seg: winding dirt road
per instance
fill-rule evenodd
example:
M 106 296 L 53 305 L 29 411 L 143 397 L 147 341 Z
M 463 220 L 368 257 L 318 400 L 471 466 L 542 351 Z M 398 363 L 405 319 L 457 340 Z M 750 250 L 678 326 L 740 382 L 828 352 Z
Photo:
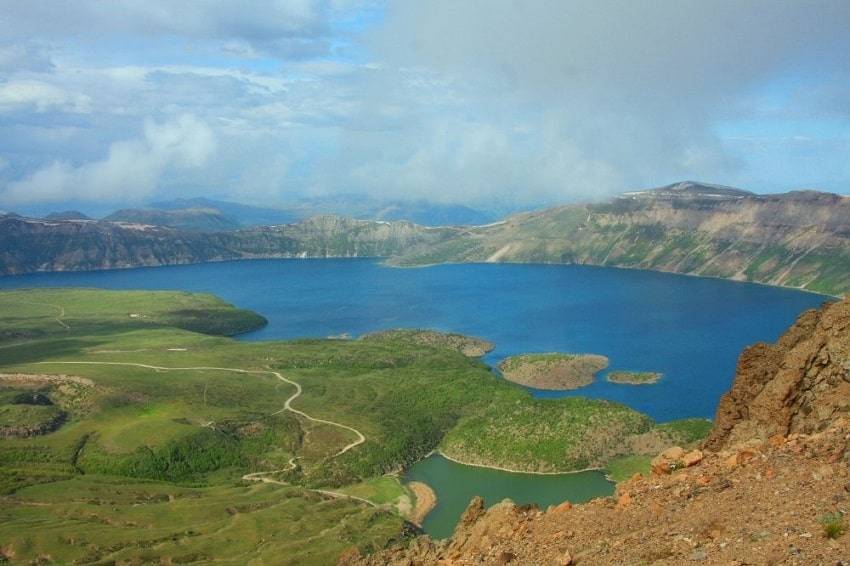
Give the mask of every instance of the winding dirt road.
M 314 422 L 334 426 L 354 433 L 357 439 L 346 445 L 331 457 L 337 457 L 365 442 L 366 438 L 360 431 L 352 427 L 333 421 L 317 418 L 292 407 L 292 402 L 302 394 L 302 388 L 300 384 L 283 376 L 280 372 L 269 370 L 247 370 L 239 368 L 229 368 L 202 366 L 182 367 L 167 367 L 136 363 L 122 362 L 90 361 L 50 361 L 36 363 L 40 365 L 60 364 L 67 365 L 103 365 L 136 367 L 160 371 L 221 371 L 255 375 L 273 375 L 282 381 L 295 387 L 295 392 L 286 400 L 282 409 L 273 413 L 275 415 L 288 411 Z M 267 476 L 296 468 L 295 457 L 289 460 L 290 467 L 283 470 L 250 473 L 243 476 L 243 480 L 289 485 Z M 320 490 L 312 490 L 336 497 L 344 497 L 362 501 L 374 506 L 373 502 L 357 497 L 335 492 Z
M 282 409 L 273 413 L 272 416 L 288 411 L 312 422 L 326 424 L 352 432 L 357 437 L 354 441 L 344 446 L 331 457 L 337 457 L 362 444 L 366 441 L 366 437 L 357 429 L 347 425 L 333 421 L 314 417 L 303 411 L 293 408 L 292 404 L 302 393 L 302 387 L 298 382 L 288 379 L 279 372 L 271 370 L 248 370 L 240 368 L 229 368 L 205 366 L 177 367 L 168 367 L 137 363 L 125 362 L 90 361 L 46 361 L 44 362 L 35 362 L 35 365 L 48 365 L 52 364 L 71 365 L 102 365 L 136 367 L 158 371 L 220 371 L 254 375 L 272 375 L 284 382 L 295 387 L 295 392 L 286 400 Z M 289 460 L 287 469 L 248 473 L 242 476 L 243 480 L 289 486 L 291 485 L 268 476 L 294 469 L 297 465 L 295 461 L 297 457 L 293 457 Z M 308 490 L 335 498 L 350 499 L 375 507 L 379 505 L 367 499 L 339 492 L 319 489 L 308 489 Z M 62 306 L 43 303 L 34 303 L 30 303 L 56 308 L 58 312 L 55 319 L 66 331 L 70 331 L 70 326 L 63 321 L 65 310 Z

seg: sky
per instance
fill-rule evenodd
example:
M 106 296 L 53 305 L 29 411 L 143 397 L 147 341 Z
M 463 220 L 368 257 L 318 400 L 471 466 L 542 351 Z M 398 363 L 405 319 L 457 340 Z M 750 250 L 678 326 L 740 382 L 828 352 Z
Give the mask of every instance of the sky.
M 210 0 L 202 3 L 165 0 L 0 0 L 0 209 L 133 206 L 178 197 L 203 196 L 275 206 L 305 197 L 360 193 L 392 200 L 420 199 L 477 206 L 521 207 L 605 199 L 616 193 L 692 179 L 769 193 L 808 187 L 850 194 L 850 3 L 845 0 L 421 0 Z

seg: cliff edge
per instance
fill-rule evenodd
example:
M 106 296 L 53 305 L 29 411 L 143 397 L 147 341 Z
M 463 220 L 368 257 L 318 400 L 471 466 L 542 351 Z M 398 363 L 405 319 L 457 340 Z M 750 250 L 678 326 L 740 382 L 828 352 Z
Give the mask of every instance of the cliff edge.
M 651 477 L 637 476 L 618 485 L 615 496 L 573 506 L 569 502 L 544 510 L 503 501 L 487 509 L 480 497 L 472 501 L 451 538 L 440 542 L 424 536 L 366 557 L 353 549 L 341 558 L 340 564 L 392 565 L 471 564 L 725 564 L 850 564 L 850 535 L 843 532 L 850 524 L 850 451 L 850 301 L 844 300 L 804 314 L 775 344 L 758 344 L 747 349 L 740 357 L 733 386 L 720 402 L 714 429 L 701 450 L 686 453 L 673 447 L 654 460 Z

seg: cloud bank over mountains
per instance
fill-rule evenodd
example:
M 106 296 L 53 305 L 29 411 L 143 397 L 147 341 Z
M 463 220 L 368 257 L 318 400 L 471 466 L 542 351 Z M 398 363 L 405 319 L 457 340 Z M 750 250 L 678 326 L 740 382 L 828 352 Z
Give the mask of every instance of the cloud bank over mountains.
M 64 160 L 55 160 L 22 179 L 9 183 L 3 196 L 11 203 L 79 201 L 134 200 L 155 195 L 164 175 L 179 175 L 186 171 L 196 170 L 205 165 L 214 151 L 216 144 L 213 132 L 207 125 L 191 115 L 184 115 L 162 124 L 146 120 L 141 137 L 111 143 L 105 157 L 76 166 Z
M 79 0 L 64 2 L 1 2 L 0 40 L 0 208 L 38 202 L 87 201 L 142 202 L 163 195 L 206 195 L 269 203 L 305 195 L 361 192 L 394 199 L 417 198 L 470 203 L 494 201 L 530 204 L 601 198 L 622 190 L 694 177 L 766 191 L 820 182 L 824 188 L 850 191 L 850 81 L 842 58 L 850 49 L 850 4 L 838 1 L 780 2 L 756 0 L 704 2 L 673 0 L 644 4 L 622 1 L 431 0 L 427 2 L 334 0 L 178 3 L 161 1 L 108 3 Z

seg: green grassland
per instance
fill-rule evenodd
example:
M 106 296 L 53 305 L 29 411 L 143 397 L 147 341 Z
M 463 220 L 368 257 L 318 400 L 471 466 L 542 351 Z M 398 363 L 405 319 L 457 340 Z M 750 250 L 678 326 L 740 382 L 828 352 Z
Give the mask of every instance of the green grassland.
M 360 340 L 379 340 L 385 343 L 396 342 L 403 346 L 407 346 L 411 342 L 418 344 L 457 351 L 469 357 L 481 357 L 495 348 L 495 344 L 479 338 L 453 333 L 446 333 L 423 329 L 395 329 L 363 335 Z
M 652 456 L 644 455 L 625 455 L 616 457 L 609 461 L 606 467 L 607 477 L 613 481 L 620 482 L 630 479 L 637 473 L 648 476 L 650 472 Z
M 702 418 L 689 418 L 669 422 L 657 425 L 656 430 L 661 433 L 667 435 L 670 439 L 672 444 L 678 444 L 682 446 L 691 445 L 706 438 L 710 432 L 713 425 L 712 421 Z
M 518 471 L 541 472 L 554 472 L 604 466 L 608 459 L 623 451 L 622 440 L 629 436 L 648 432 L 654 426 L 651 419 L 620 404 L 576 398 L 559 399 L 536 399 L 523 403 L 492 405 L 464 418 L 449 433 L 443 443 L 443 452 L 448 456 L 463 462 L 502 467 Z
M 408 493 L 389 473 L 396 472 L 438 448 L 456 456 L 518 469 L 574 469 L 615 454 L 621 437 L 653 428 L 651 420 L 621 405 L 581 399 L 535 400 L 522 388 L 495 377 L 486 365 L 450 347 L 400 339 L 398 333 L 366 340 L 304 340 L 262 343 L 240 342 L 223 336 L 257 327 L 264 319 L 208 296 L 183 293 L 76 290 L 0 291 L 0 406 L 5 411 L 62 411 L 67 417 L 58 429 L 47 434 L 0 438 L 0 553 L 22 562 L 47 557 L 55 561 L 202 561 L 217 558 L 230 563 L 264 560 L 280 563 L 333 563 L 338 553 L 355 544 L 364 550 L 382 546 L 405 531 L 398 504 Z M 292 407 L 311 416 L 358 429 L 366 441 L 338 456 L 339 449 L 357 439 L 352 431 L 281 410 L 296 388 L 270 373 L 279 372 L 304 388 Z M 314 487 L 370 499 L 377 507 L 354 500 L 313 492 Z M 267 471 L 274 484 L 251 483 L 242 475 Z
M 265 484 L 238 485 L 222 483 L 203 488 L 86 474 L 70 479 L 24 488 L 0 505 L 0 547 L 12 562 L 35 560 L 62 563 L 202 563 L 335 564 L 340 551 L 353 545 L 368 550 L 398 535 L 401 521 L 388 511 L 341 499 L 333 499 L 299 489 Z
M 93 289 L 26 289 L 0 292 L 0 309 L 3 325 L 0 329 L 0 345 L 17 340 L 29 340 L 65 334 L 71 330 L 71 318 L 75 335 L 110 335 L 114 329 L 145 328 L 177 328 L 217 335 L 234 335 L 261 327 L 267 320 L 253 312 L 236 308 L 212 295 L 182 292 L 128 291 L 108 293 Z

